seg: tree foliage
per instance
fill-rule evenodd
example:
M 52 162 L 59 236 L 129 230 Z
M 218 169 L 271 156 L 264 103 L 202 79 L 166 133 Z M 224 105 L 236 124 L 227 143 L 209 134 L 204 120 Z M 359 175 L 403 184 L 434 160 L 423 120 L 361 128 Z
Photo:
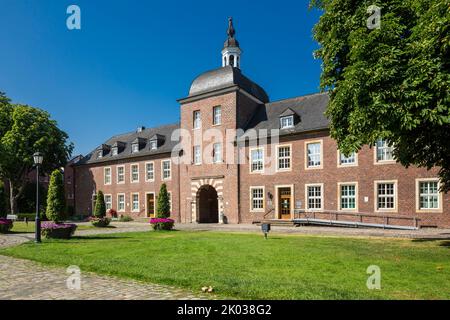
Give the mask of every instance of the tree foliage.
M 94 212 L 94 216 L 97 218 L 102 218 L 106 216 L 106 206 L 103 192 L 102 191 L 98 191 L 96 198 Z
M 0 179 L 3 179 L 9 183 L 11 212 L 16 214 L 17 204 L 17 200 L 23 192 L 25 187 L 29 181 L 30 174 L 34 169 L 33 154 L 37 151 L 41 152 L 44 156 L 44 161 L 41 167 L 41 174 L 50 174 L 53 170 L 64 166 L 73 149 L 73 145 L 68 142 L 68 137 L 66 133 L 58 128 L 56 121 L 51 119 L 50 115 L 45 111 L 25 105 L 11 104 L 10 100 L 2 93 L 0 93 Z
M 169 218 L 170 216 L 170 200 L 166 185 L 164 182 L 161 186 L 158 198 L 157 207 L 157 218 Z
M 7 215 L 7 203 L 6 192 L 4 184 L 0 179 L 0 218 L 8 216 Z
M 322 10 L 323 14 L 314 29 L 314 36 L 321 46 L 314 54 L 322 60 L 321 88 L 330 92 L 330 102 L 327 112 L 331 122 L 331 134 L 337 141 L 341 150 L 347 154 L 358 150 L 365 144 L 373 145 L 378 138 L 388 138 L 393 145 L 395 158 L 405 166 L 415 165 L 428 168 L 439 167 L 443 190 L 450 191 L 450 0 L 372 0 L 368 1 L 354 0 L 311 0 L 311 6 Z M 370 15 L 367 11 L 370 5 L 376 5 L 381 8 L 381 28 L 370 30 L 367 26 L 367 21 Z
M 63 176 L 60 170 L 56 170 L 51 173 L 49 188 L 47 196 L 47 200 L 46 215 L 48 219 L 57 223 L 66 220 L 64 188 Z

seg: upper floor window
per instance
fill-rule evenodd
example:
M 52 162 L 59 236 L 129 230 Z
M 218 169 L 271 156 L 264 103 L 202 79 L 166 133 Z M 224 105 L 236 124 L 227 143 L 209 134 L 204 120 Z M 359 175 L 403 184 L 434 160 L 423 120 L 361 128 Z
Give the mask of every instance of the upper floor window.
M 106 185 L 110 185 L 111 183 L 111 167 L 110 169 L 109 167 L 104 169 L 104 184 Z
M 193 128 L 196 129 L 200 129 L 201 127 L 201 115 L 200 111 L 194 111 L 193 116 Z
M 217 106 L 213 108 L 213 125 L 221 125 L 222 123 L 222 117 L 221 106 Z
M 153 181 L 154 179 L 154 163 L 152 162 L 150 162 L 146 164 L 146 180 L 149 181 Z
M 221 163 L 222 161 L 222 144 L 218 143 L 217 143 L 213 145 L 213 159 L 214 163 Z
M 120 184 L 125 182 L 125 168 L 124 166 L 121 166 L 117 167 L 117 183 L 119 183 Z
M 292 116 L 288 116 L 286 117 L 281 117 L 280 120 L 280 128 L 283 129 L 290 128 L 294 127 L 294 117 Z
M 250 164 L 251 168 L 251 172 L 262 172 L 264 168 L 264 149 L 262 148 L 258 148 L 250 151 L 250 159 L 251 163 Z
M 289 170 L 291 167 L 291 147 L 289 146 L 279 146 L 278 149 L 278 170 Z
M 322 147 L 320 142 L 316 142 L 312 143 L 307 143 L 307 167 L 310 168 L 314 168 L 321 167 L 322 163 L 321 159 L 322 157 L 321 151 Z
M 162 162 L 162 179 L 165 180 L 170 180 L 171 178 L 171 160 L 165 160 L 163 161 Z
M 393 155 L 393 147 L 389 145 L 389 141 L 384 139 L 379 139 L 376 144 L 376 156 L 377 162 L 390 161 L 394 160 Z
M 193 147 L 193 162 L 195 165 L 199 165 L 202 164 L 202 157 L 201 146 L 198 145 Z
M 139 182 L 139 166 L 138 164 L 135 164 L 131 165 L 131 181 L 132 183 L 136 183 Z
M 344 154 L 339 151 L 339 165 L 345 166 L 346 165 L 351 165 L 356 164 L 356 154 L 354 151 L 350 156 L 346 157 L 345 154 Z
M 157 150 L 158 145 L 156 140 L 152 140 L 151 142 L 150 140 L 150 150 Z

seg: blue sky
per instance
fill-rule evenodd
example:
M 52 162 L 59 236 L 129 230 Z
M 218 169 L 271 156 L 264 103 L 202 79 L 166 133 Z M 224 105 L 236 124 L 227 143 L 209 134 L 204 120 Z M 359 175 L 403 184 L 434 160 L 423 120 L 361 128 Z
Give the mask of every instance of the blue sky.
M 320 62 L 313 59 L 312 52 L 317 46 L 312 37 L 312 29 L 319 17 L 319 12 L 309 10 L 307 0 L 257 0 L 226 1 L 204 0 L 174 1 L 112 0 L 0 0 L 0 91 L 6 92 L 13 102 L 27 104 L 47 110 L 75 144 L 75 154 L 87 153 L 113 135 L 131 131 L 140 125 L 150 127 L 179 122 L 179 106 L 176 100 L 187 96 L 191 82 L 198 74 L 221 66 L 221 50 L 226 37 L 227 17 L 234 17 L 237 38 L 243 51 L 241 66 L 242 72 L 266 89 L 272 101 L 319 91 Z M 66 26 L 66 8 L 74 3 L 81 8 L 82 29 L 69 31 Z

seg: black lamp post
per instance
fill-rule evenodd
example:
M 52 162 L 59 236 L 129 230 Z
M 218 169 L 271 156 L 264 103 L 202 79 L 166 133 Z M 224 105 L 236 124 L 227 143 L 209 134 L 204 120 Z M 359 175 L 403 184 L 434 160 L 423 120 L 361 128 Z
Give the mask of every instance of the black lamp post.
M 37 176 L 36 177 L 36 214 L 35 223 L 36 227 L 35 232 L 35 242 L 37 243 L 41 243 L 41 223 L 39 209 L 39 168 L 43 161 L 43 156 L 41 153 L 37 152 L 33 155 L 34 162 L 36 167 Z

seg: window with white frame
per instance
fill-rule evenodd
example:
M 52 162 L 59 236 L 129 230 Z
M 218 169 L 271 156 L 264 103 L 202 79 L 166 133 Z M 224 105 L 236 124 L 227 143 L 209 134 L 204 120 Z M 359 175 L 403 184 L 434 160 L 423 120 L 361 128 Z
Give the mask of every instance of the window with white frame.
M 307 209 L 312 209 L 321 210 L 322 208 L 322 185 L 309 185 L 311 186 L 307 186 Z
M 396 184 L 392 182 L 393 183 L 387 183 L 379 182 L 381 183 L 377 183 L 377 209 L 380 210 L 392 210 L 396 208 Z
M 264 170 L 264 150 L 263 148 L 260 148 L 256 149 L 252 149 L 251 152 L 250 156 L 251 160 L 251 172 L 260 172 Z
M 263 211 L 264 209 L 264 188 L 256 187 L 252 187 L 251 190 L 251 210 L 254 211 Z
M 438 181 L 419 181 L 419 210 L 431 210 L 440 208 L 440 200 L 439 185 Z
M 107 167 L 109 168 L 104 168 L 104 184 L 106 185 L 110 185 L 111 183 L 111 168 Z
M 153 181 L 154 179 L 154 163 L 152 162 L 148 162 L 150 163 L 146 163 L 146 180 L 149 181 Z
M 213 125 L 221 125 L 222 123 L 222 117 L 221 106 L 217 106 L 213 108 Z
M 118 184 L 125 183 L 125 167 L 123 166 L 118 166 L 117 169 L 117 182 Z
M 344 153 L 339 152 L 340 155 L 339 162 L 340 165 L 352 165 L 356 163 L 356 154 L 354 151 L 350 156 L 346 157 Z
M 342 184 L 344 185 L 340 185 L 340 209 L 343 210 L 355 210 L 356 208 L 356 185 L 354 184 Z
M 117 208 L 119 212 L 124 212 L 125 210 L 125 195 L 123 194 L 118 194 L 117 199 L 118 202 L 117 203 L 118 208 Z
M 106 211 L 107 210 L 111 210 L 112 208 L 112 196 L 110 195 L 106 195 L 104 196 L 105 202 Z
M 136 144 L 132 144 L 132 153 L 138 153 L 139 151 L 139 144 L 135 143 Z
M 222 145 L 221 143 L 217 143 L 213 145 L 213 159 L 214 163 L 221 163 L 222 161 Z
M 162 176 L 163 180 L 167 180 L 171 179 L 171 160 L 165 160 L 163 161 L 162 162 Z
M 113 147 L 112 150 L 112 156 L 117 156 L 118 154 L 118 147 Z
M 135 212 L 139 212 L 140 207 L 139 202 L 139 194 L 137 193 L 133 193 L 132 196 L 132 211 Z
M 135 164 L 131 165 L 131 181 L 132 183 L 136 183 L 139 182 L 139 166 L 138 164 Z
M 99 150 L 97 153 L 97 157 L 99 158 L 103 158 L 103 150 Z
M 150 142 L 150 150 L 155 151 L 153 150 L 157 150 L 158 144 L 157 145 L 157 140 L 153 140 L 151 141 Z
M 320 167 L 322 162 L 321 157 L 322 159 L 321 150 L 321 143 L 319 142 L 315 142 L 313 143 L 307 143 L 307 167 L 310 168 Z
M 198 129 L 201 128 L 201 115 L 200 111 L 194 111 L 193 114 L 193 127 L 194 129 Z
M 197 145 L 193 147 L 193 161 L 195 165 L 200 165 L 202 162 L 202 157 L 201 146 Z
M 379 139 L 376 144 L 376 154 L 377 162 L 387 161 L 391 161 L 394 160 L 393 155 L 393 147 L 389 145 L 389 141 L 384 139 Z
M 291 150 L 290 146 L 280 146 L 282 147 L 278 147 L 278 170 L 287 170 L 291 168 Z
M 281 129 L 285 129 L 294 127 L 294 117 L 292 116 L 287 116 L 285 117 L 281 117 L 280 120 L 280 127 Z

